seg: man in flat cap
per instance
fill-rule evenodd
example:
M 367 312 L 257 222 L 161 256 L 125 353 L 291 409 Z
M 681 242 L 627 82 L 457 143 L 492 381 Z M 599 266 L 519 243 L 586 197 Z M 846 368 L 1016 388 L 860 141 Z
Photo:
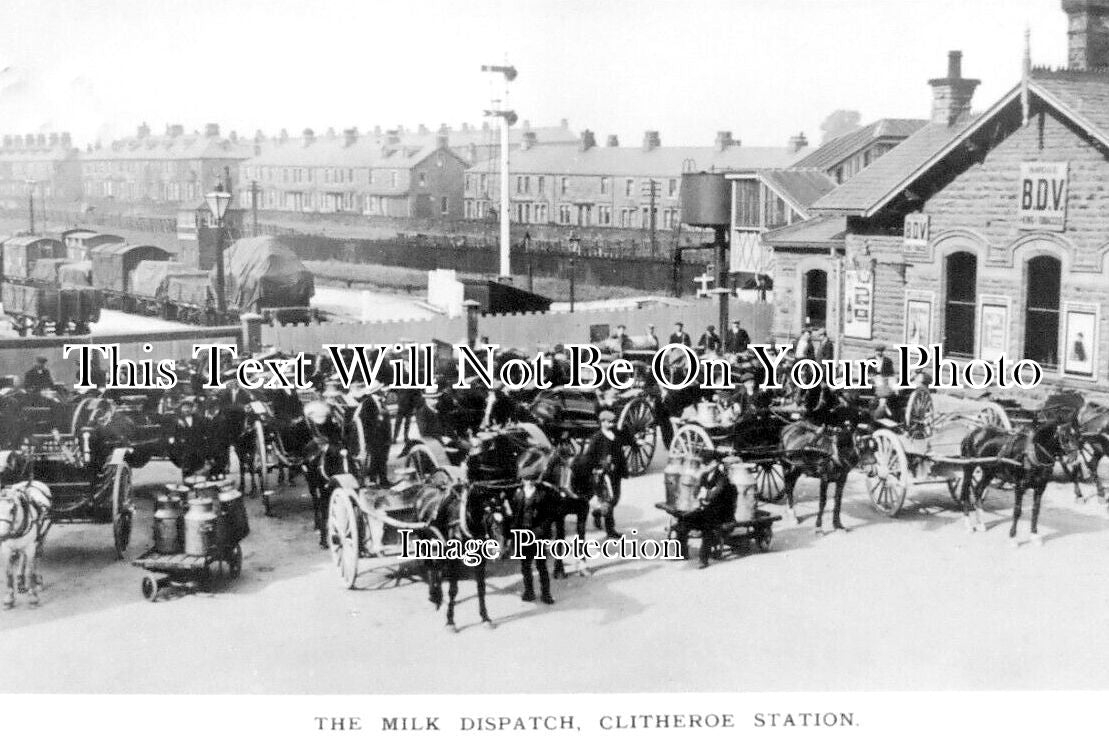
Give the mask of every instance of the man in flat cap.
M 559 509 L 560 497 L 558 490 L 552 485 L 541 480 L 546 465 L 546 455 L 533 448 L 524 452 L 517 460 L 517 473 L 521 484 L 512 498 L 513 530 L 530 530 L 536 539 L 550 539 L 553 525 Z M 521 597 L 523 601 L 534 602 L 535 598 L 532 570 L 533 563 L 538 570 L 540 587 L 540 600 L 547 605 L 554 604 L 550 588 L 550 577 L 542 548 L 538 545 L 521 546 L 514 556 L 520 559 L 524 590 Z
M 616 428 L 616 417 L 613 411 L 604 408 L 599 414 L 600 429 L 592 435 L 586 443 L 581 454 L 576 457 L 572 465 L 572 488 L 575 494 L 586 500 L 593 498 L 597 482 L 594 476 L 598 472 L 608 475 L 612 488 L 611 500 L 603 502 L 602 511 L 594 511 L 594 523 L 599 526 L 602 516 L 607 537 L 614 538 L 621 536 L 615 527 L 614 510 L 619 501 L 621 492 L 621 481 L 628 476 L 621 437 Z
M 38 356 L 35 361 L 35 365 L 28 370 L 24 375 L 24 390 L 29 393 L 40 393 L 45 390 L 51 389 L 55 386 L 51 373 L 47 366 L 48 360 L 43 356 Z

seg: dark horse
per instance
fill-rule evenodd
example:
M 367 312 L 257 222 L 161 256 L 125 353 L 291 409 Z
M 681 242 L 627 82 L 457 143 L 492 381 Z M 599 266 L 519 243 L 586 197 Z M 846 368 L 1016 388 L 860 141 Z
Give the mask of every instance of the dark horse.
M 458 483 L 450 486 L 425 485 L 416 498 L 417 519 L 426 526 L 420 532 L 420 537 L 437 539 L 445 548 L 454 543 L 464 549 L 468 541 L 488 539 L 493 536 L 500 520 L 505 518 L 504 498 L 500 492 L 478 485 Z M 444 577 L 449 581 L 446 627 L 458 633 L 454 617 L 459 582 L 464 564 L 462 558 L 433 559 L 425 562 L 429 589 L 429 599 L 439 610 L 443 601 L 442 585 Z M 490 628 L 494 626 L 486 607 L 486 564 L 479 552 L 474 569 L 479 611 L 482 622 Z
M 866 420 L 858 405 L 857 397 L 851 393 L 836 394 L 825 386 L 818 386 L 804 394 L 805 419 L 784 426 L 781 435 L 781 461 L 785 469 L 784 488 L 787 504 L 787 518 L 794 523 L 798 521 L 794 509 L 794 488 L 800 477 L 806 475 L 820 479 L 819 505 L 816 521 L 816 532 L 822 534 L 822 520 L 827 501 L 827 490 L 830 483 L 834 483 L 833 528 L 838 531 L 847 531 L 840 518 L 843 493 L 849 472 L 860 460 L 861 454 L 855 433 Z
M 1060 413 L 1050 408 L 1038 413 L 1031 429 L 1008 431 L 996 427 L 986 426 L 971 431 L 961 442 L 961 456 L 974 460 L 964 463 L 960 500 L 966 526 L 973 531 L 985 531 L 981 519 L 981 497 L 987 485 L 995 479 L 1013 483 L 1015 498 L 1009 535 L 1014 545 L 1025 490 L 1031 489 L 1033 497 L 1031 524 L 1031 541 L 1042 545 L 1042 539 L 1038 533 L 1038 521 L 1042 496 L 1058 459 L 1074 464 L 1082 439 L 1071 408 Z M 975 522 L 970 521 L 970 495 L 974 496 Z M 980 477 L 974 476 L 976 469 L 981 471 Z

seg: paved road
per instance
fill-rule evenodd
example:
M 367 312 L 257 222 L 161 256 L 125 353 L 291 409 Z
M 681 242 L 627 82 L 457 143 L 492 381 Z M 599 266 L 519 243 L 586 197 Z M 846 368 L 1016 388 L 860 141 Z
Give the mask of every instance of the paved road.
M 731 559 L 700 571 L 691 563 L 628 561 L 602 564 L 592 577 L 556 582 L 555 607 L 521 603 L 519 576 L 509 567 L 493 575 L 489 607 L 498 624 L 492 632 L 478 625 L 472 583 L 463 584 L 459 634 L 447 633 L 419 583 L 383 591 L 343 590 L 311 531 L 310 502 L 297 491 L 284 492 L 277 503 L 278 518 L 265 519 L 251 499 L 252 533 L 244 543 L 244 576 L 223 590 L 146 603 L 139 594 L 140 571 L 113 557 L 108 526 L 58 525 L 51 534 L 43 568 L 46 584 L 41 608 L 0 612 L 0 692 L 418 693 L 934 689 L 1109 689 L 1109 648 L 1103 637 L 1104 616 L 1109 610 L 1109 517 L 1098 503 L 1075 504 L 1064 485 L 1052 483 L 1042 515 L 1046 545 L 1012 547 L 1007 540 L 1008 495 L 993 494 L 988 533 L 968 535 L 942 490 L 892 521 L 874 512 L 855 477 L 844 510 L 850 534 L 813 536 L 814 487 L 804 484 L 798 510 L 805 518 L 798 527 L 778 527 L 772 552 Z M 628 482 L 618 515 L 620 528 L 659 535 L 664 521 L 652 504 L 662 498 L 661 460 L 649 474 Z M 141 498 L 133 554 L 149 543 L 151 494 L 176 472 L 165 463 L 153 463 L 135 475 Z

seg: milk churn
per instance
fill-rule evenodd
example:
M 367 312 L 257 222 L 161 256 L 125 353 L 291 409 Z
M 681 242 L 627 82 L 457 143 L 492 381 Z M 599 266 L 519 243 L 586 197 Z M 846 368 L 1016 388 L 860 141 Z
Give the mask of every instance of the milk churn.
M 679 496 L 679 486 L 681 473 L 683 468 L 684 460 L 681 456 L 671 456 L 668 460 L 667 464 L 664 469 L 664 479 L 666 503 L 670 506 L 676 506 Z
M 738 491 L 735 518 L 736 522 L 747 522 L 755 519 L 757 506 L 756 495 L 756 479 L 751 466 L 735 456 L 726 458 L 724 462 L 730 481 Z
M 180 499 L 172 493 L 163 493 L 157 495 L 156 508 L 154 514 L 154 542 L 155 550 L 161 554 L 177 554 L 181 552 L 183 543 L 182 510 Z
M 700 504 L 699 499 L 703 471 L 700 459 L 692 457 L 684 461 L 679 478 L 679 490 L 678 499 L 675 505 L 678 510 L 686 512 L 693 511 L 699 508 Z
M 203 496 L 195 495 L 189 503 L 188 511 L 184 518 L 185 526 L 185 553 L 189 555 L 206 556 L 214 543 L 215 533 L 215 526 L 217 515 L 215 509 L 216 500 L 209 496 Z

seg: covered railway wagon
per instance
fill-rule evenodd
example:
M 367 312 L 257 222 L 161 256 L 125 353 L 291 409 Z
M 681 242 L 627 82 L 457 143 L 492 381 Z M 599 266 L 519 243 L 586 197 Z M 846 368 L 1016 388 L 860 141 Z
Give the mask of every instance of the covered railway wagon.
M 226 292 L 226 303 L 229 312 L 257 312 L 278 323 L 310 323 L 316 314 L 309 308 L 309 302 L 314 293 L 314 278 L 293 251 L 273 237 L 254 237 L 237 240 L 224 254 Z M 213 291 L 218 290 L 217 271 L 214 267 L 211 271 L 211 283 Z
M 212 324 L 217 322 L 215 295 L 210 283 L 210 275 L 206 272 L 198 272 L 194 274 L 169 275 L 165 285 L 166 313 L 165 318 L 186 323 L 201 324 Z
M 140 245 L 121 243 L 111 243 L 92 248 L 89 252 L 92 264 L 92 275 L 93 285 L 104 292 L 104 301 L 107 308 L 135 312 L 138 303 L 132 294 L 137 286 L 133 274 L 141 262 L 166 262 L 172 257 L 169 251 L 153 245 Z
M 167 301 L 167 283 L 174 276 L 182 275 L 207 278 L 206 272 L 196 270 L 178 262 L 154 260 L 152 261 L 140 261 L 130 274 L 131 289 L 129 295 L 131 306 L 128 310 L 147 315 L 166 316 L 168 312 Z
M 102 301 L 99 291 L 89 285 L 90 272 L 87 266 L 80 263 L 68 263 L 65 259 L 65 247 L 60 240 L 41 236 L 17 236 L 2 242 L 3 283 L 0 287 L 0 300 L 15 331 L 21 336 L 29 334 L 42 335 L 51 331 L 57 334 L 86 334 L 89 330 L 89 325 L 99 320 Z

